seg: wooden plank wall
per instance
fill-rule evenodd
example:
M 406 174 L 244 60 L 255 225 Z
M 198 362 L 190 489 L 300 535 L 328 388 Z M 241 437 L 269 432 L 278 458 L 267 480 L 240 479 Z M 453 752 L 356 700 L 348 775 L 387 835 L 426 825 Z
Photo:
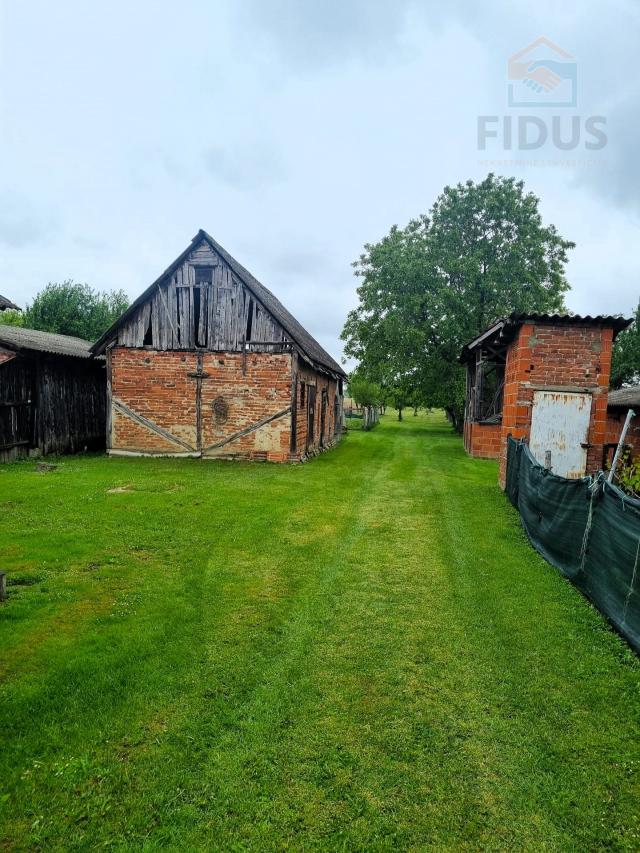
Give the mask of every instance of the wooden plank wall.
M 0 365 L 0 462 L 24 456 L 36 449 L 44 453 L 73 453 L 87 449 L 98 450 L 104 448 L 106 417 L 106 374 L 104 362 L 35 353 L 31 354 L 19 354 L 10 362 Z
M 159 350 L 192 349 L 200 348 L 216 351 L 241 351 L 245 341 L 254 344 L 282 342 L 288 340 L 282 328 L 253 296 L 222 259 L 206 244 L 201 244 L 172 275 L 163 282 L 152 295 L 128 320 L 119 330 L 118 345 L 137 348 L 147 345 Z M 213 286 L 195 288 L 195 266 L 213 266 Z M 199 313 L 198 329 L 194 320 Z M 196 289 L 200 302 L 198 310 Z
M 106 427 L 106 374 L 105 363 L 82 359 L 42 355 L 37 364 L 35 424 L 36 434 L 32 442 L 45 454 L 54 453 L 75 453 L 86 448 L 96 450 L 104 448 Z
M 31 439 L 31 419 L 32 372 L 28 364 L 22 359 L 18 357 L 0 364 L 0 463 L 27 455 Z

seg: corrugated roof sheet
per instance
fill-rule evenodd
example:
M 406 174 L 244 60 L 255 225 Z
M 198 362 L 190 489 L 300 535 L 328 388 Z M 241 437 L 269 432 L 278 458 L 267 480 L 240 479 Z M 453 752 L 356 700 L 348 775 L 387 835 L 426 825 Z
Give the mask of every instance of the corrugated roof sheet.
M 608 396 L 608 408 L 633 408 L 640 415 L 640 385 L 618 389 L 610 392 Z
M 88 359 L 92 357 L 90 342 L 79 338 L 13 326 L 0 324 L 0 345 L 6 345 L 13 349 L 37 351 Z
M 154 288 L 176 269 L 198 245 L 202 241 L 207 241 L 214 251 L 220 255 L 238 277 L 281 325 L 292 341 L 308 359 L 342 376 L 346 375 L 344 370 L 282 304 L 272 292 L 262 284 L 205 231 L 200 230 L 185 251 L 163 272 L 161 276 L 136 299 L 122 315 L 93 346 L 93 352 L 101 352 L 106 344 L 123 321 L 129 317 L 151 294 Z
M 20 310 L 18 306 L 5 297 L 0 294 L 0 311 L 8 309 L 11 310 Z
M 568 313 L 564 314 L 526 313 L 513 313 L 507 317 L 497 321 L 463 347 L 459 360 L 464 363 L 476 347 L 485 342 L 491 342 L 497 345 L 506 345 L 514 338 L 519 328 L 525 323 L 549 323 L 557 325 L 596 325 L 612 327 L 614 331 L 614 337 L 632 323 L 633 319 L 625 318 L 620 315 L 581 315 Z

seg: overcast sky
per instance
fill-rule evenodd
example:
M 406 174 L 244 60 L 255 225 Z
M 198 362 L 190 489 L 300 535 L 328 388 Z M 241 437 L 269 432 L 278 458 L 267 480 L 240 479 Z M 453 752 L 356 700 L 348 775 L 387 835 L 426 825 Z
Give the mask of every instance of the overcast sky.
M 548 2 L 433 0 L 184 0 L 180 3 L 112 0 L 107 4 L 5 0 L 2 4 L 1 76 L 0 292 L 22 306 L 48 282 L 72 278 L 102 289 L 123 288 L 133 299 L 181 252 L 201 226 L 265 283 L 335 357 L 341 354 L 339 335 L 347 311 L 355 304 L 355 281 L 350 265 L 364 245 L 429 208 L 445 184 L 482 178 L 489 170 L 521 178 L 540 197 L 543 217 L 578 246 L 571 254 L 569 308 L 582 313 L 632 313 L 640 292 L 640 77 L 636 69 L 640 36 L 640 4 L 635 0 Z M 507 108 L 507 59 L 541 35 L 548 38 L 576 59 L 579 103 L 572 116 L 606 116 L 607 145 L 597 152 L 584 149 L 584 134 L 576 150 L 505 151 L 501 139 L 478 151 L 477 116 L 535 114 L 550 122 L 554 110 Z

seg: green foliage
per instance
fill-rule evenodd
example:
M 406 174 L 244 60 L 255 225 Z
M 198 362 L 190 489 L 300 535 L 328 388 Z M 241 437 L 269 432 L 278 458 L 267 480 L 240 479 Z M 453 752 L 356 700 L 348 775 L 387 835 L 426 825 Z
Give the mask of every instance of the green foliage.
M 426 405 L 443 407 L 458 421 L 464 403 L 464 373 L 457 360 L 462 346 L 492 322 L 514 311 L 561 311 L 568 286 L 564 271 L 568 251 L 574 244 L 562 238 L 553 225 L 544 226 L 538 208 L 539 201 L 532 193 L 525 193 L 522 181 L 490 175 L 478 185 L 471 181 L 444 189 L 428 215 L 419 216 L 402 229 L 394 226 L 379 243 L 365 245 L 365 251 L 354 265 L 362 281 L 358 289 L 359 306 L 350 312 L 342 333 L 346 354 L 357 359 L 367 373 L 383 385 L 395 386 L 402 377 L 409 377 Z
M 357 406 L 379 406 L 382 402 L 382 392 L 380 387 L 377 383 L 373 382 L 362 375 L 355 372 L 349 377 L 348 384 L 348 393 L 353 399 Z
M 23 312 L 11 309 L 0 311 L 0 325 L 8 325 L 21 327 L 25 325 Z
M 0 752 L 0 849 L 8 851 L 200 851 L 378 851 L 407 850 L 628 851 L 638 849 L 640 663 L 598 613 L 528 545 L 517 516 L 496 485 L 497 463 L 469 459 L 440 414 L 384 421 L 371 434 L 353 430 L 338 448 L 302 466 L 66 456 L 50 474 L 35 473 L 33 461 L 0 466 L 0 549 L 10 597 L 0 605 L 0 713 L 4 735 Z
M 618 462 L 615 475 L 616 484 L 624 491 L 628 494 L 636 498 L 640 498 L 640 456 L 632 457 L 630 451 L 626 450 L 621 456 Z
M 120 290 L 103 293 L 94 290 L 88 285 L 66 280 L 61 283 L 49 283 L 36 297 L 24 312 L 24 327 L 74 336 L 91 341 L 96 341 L 122 313 L 129 305 L 125 292 Z
M 640 382 L 640 301 L 635 313 L 634 323 L 630 327 L 619 334 L 614 344 L 612 362 L 610 386 L 615 389 L 627 384 L 636 384 Z
M 398 420 L 402 422 L 402 413 L 405 408 L 414 405 L 414 401 L 420 397 L 419 390 L 413 385 L 411 377 L 401 376 L 397 380 L 392 387 L 391 396 L 393 407 L 398 411 Z

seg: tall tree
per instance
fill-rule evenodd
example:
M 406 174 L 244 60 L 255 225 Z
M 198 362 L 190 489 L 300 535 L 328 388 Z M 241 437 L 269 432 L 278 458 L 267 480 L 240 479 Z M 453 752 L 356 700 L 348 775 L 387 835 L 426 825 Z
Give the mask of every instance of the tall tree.
M 567 251 L 575 245 L 561 237 L 553 225 L 544 225 L 539 210 L 539 199 L 524 190 L 523 182 L 490 174 L 481 182 L 446 187 L 427 215 L 421 215 L 402 229 L 396 226 L 378 243 L 368 244 L 354 267 L 362 281 L 358 289 L 359 305 L 349 313 L 342 335 L 347 355 L 357 358 L 369 374 L 383 385 L 385 376 L 392 376 L 394 385 L 409 375 L 426 405 L 443 406 L 459 427 L 464 401 L 463 371 L 456 361 L 463 345 L 493 321 L 512 312 L 557 311 L 564 309 L 564 294 L 569 288 L 565 275 Z
M 49 283 L 26 309 L 24 313 L 24 327 L 74 336 L 95 342 L 129 305 L 125 292 L 120 290 L 103 293 L 94 290 L 88 285 L 66 280 L 61 283 Z
M 640 301 L 635 313 L 634 324 L 619 334 L 614 345 L 610 384 L 612 388 L 618 388 L 623 385 L 640 383 Z

